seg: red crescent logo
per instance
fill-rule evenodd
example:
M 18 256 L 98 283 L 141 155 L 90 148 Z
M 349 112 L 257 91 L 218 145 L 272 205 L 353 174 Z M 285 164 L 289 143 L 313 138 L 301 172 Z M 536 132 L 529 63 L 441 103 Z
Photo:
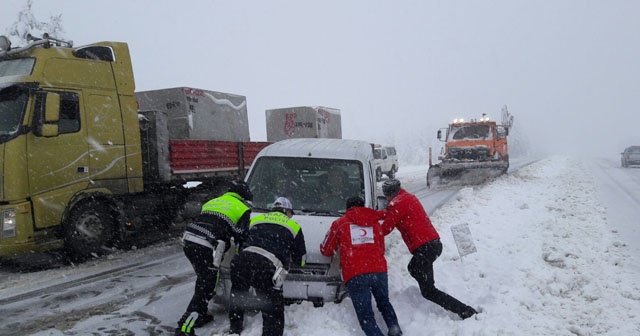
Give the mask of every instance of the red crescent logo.
M 363 236 L 363 237 L 367 235 L 367 231 L 363 229 L 360 229 L 362 233 L 361 236 Z

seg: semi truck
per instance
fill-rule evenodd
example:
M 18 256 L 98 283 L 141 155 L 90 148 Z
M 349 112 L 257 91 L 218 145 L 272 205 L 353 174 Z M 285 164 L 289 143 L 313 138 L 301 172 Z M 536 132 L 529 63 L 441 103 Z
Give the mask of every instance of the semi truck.
M 0 214 L 0 258 L 32 252 L 44 252 L 62 248 L 72 257 L 81 258 L 102 253 L 140 233 L 167 230 L 172 220 L 183 220 L 198 214 L 200 204 L 221 191 L 230 180 L 243 177 L 256 154 L 270 143 L 249 141 L 245 97 L 191 88 L 172 88 L 162 108 L 153 102 L 157 98 L 152 91 L 136 95 L 133 71 L 128 45 L 122 42 L 99 42 L 79 47 L 45 35 L 40 38 L 34 38 L 24 47 L 12 48 L 7 37 L 0 37 Z
M 342 134 L 340 109 L 318 106 L 299 106 L 297 107 L 289 107 L 266 110 L 267 141 L 274 142 L 291 138 L 327 138 L 342 139 Z

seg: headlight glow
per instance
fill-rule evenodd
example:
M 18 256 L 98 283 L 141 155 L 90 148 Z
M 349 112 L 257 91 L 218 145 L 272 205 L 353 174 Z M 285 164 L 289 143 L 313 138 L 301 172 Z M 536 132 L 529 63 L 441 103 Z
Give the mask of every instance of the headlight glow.
M 16 236 L 16 213 L 14 209 L 2 210 L 2 225 L 1 238 L 11 238 Z

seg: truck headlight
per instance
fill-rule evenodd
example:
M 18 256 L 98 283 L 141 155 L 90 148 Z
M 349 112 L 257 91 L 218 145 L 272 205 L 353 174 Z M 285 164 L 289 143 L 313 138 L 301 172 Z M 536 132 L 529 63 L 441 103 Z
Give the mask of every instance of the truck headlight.
M 2 229 L 1 234 L 2 232 L 1 238 L 11 238 L 16 236 L 16 213 L 14 209 L 7 210 L 2 210 Z

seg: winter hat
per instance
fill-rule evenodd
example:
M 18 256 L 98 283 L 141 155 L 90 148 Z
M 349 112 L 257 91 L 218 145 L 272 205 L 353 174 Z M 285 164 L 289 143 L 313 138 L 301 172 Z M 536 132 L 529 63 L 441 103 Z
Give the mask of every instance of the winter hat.
M 401 184 L 399 180 L 395 179 L 390 179 L 386 181 L 385 181 L 382 186 L 382 190 L 385 197 L 391 197 L 395 196 L 399 192 L 401 188 Z
M 248 185 L 243 181 L 232 181 L 230 186 L 229 188 L 229 192 L 233 192 L 237 194 L 247 201 L 252 201 L 253 197 L 252 193 Z
M 272 211 L 273 210 L 280 209 L 287 210 L 291 210 L 293 209 L 292 204 L 289 199 L 288 199 L 284 197 L 278 197 L 271 206 Z
M 360 196 L 353 196 L 355 197 L 350 197 L 346 202 L 346 209 L 348 209 L 352 207 L 364 207 L 365 203 L 364 199 Z

